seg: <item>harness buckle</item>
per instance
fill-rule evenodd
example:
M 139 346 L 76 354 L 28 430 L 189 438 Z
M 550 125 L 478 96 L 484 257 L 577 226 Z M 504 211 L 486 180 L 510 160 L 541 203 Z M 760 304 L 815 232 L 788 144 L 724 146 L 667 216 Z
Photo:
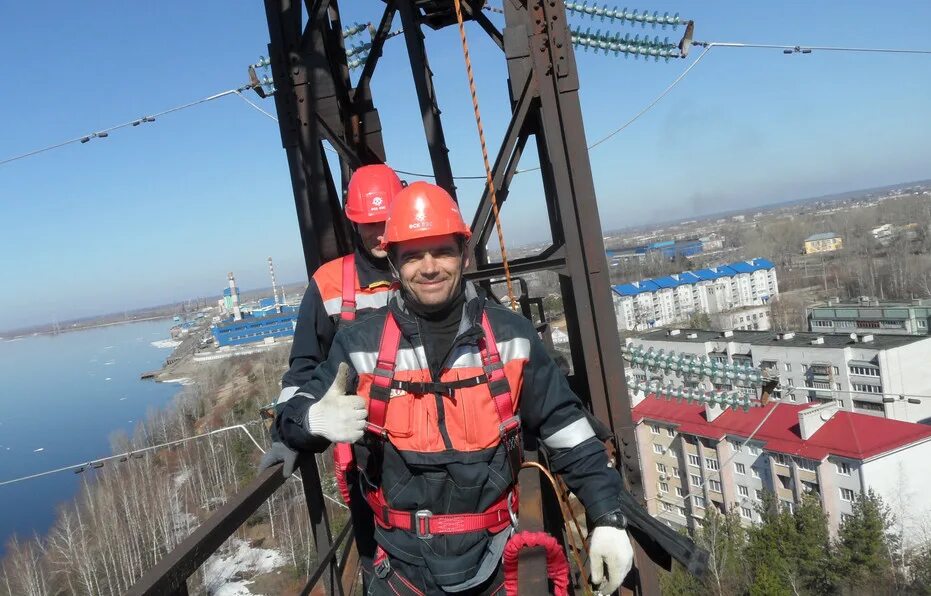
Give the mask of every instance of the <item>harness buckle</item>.
M 434 514 L 429 510 L 423 509 L 415 512 L 413 516 L 414 530 L 419 539 L 429 539 L 433 537 L 433 535 L 430 531 L 430 520 Z
M 366 431 L 377 435 L 384 440 L 388 440 L 388 432 L 384 427 L 376 425 L 370 422 L 366 422 Z
M 510 517 L 511 524 L 515 529 L 518 525 L 518 516 L 516 510 L 519 504 L 517 493 L 512 490 L 509 493 L 506 499 L 507 511 Z
M 386 555 L 380 560 L 376 560 L 374 563 L 374 574 L 380 579 L 385 579 L 389 575 L 391 571 L 391 567 L 387 556 Z
M 519 430 L 521 424 L 519 414 L 512 417 L 499 424 L 499 434 L 503 442 L 515 433 L 513 432 Z

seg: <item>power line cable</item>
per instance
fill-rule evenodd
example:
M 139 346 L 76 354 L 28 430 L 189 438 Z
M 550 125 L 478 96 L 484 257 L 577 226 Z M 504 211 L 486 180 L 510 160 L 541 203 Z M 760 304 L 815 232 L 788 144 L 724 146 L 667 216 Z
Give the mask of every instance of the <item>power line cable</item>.
M 860 53 L 886 53 L 931 55 L 931 50 L 921 49 L 907 49 L 860 47 L 824 46 L 815 46 L 768 44 L 729 42 L 711 42 L 693 41 L 692 45 L 705 48 L 718 47 L 772 49 L 780 49 L 787 53 L 801 53 L 806 54 L 815 51 L 849 52 Z
M 125 128 L 138 126 L 144 123 L 155 122 L 156 118 L 219 99 L 228 95 L 237 94 L 244 90 L 251 89 L 251 84 L 228 90 L 177 106 L 120 124 L 106 128 L 71 139 L 0 160 L 0 166 L 19 160 L 69 145 L 77 143 L 84 144 L 95 138 L 106 138 L 112 132 Z
M 262 421 L 253 421 L 242 424 L 228 426 L 197 435 L 131 451 L 58 468 L 0 482 L 0 486 L 9 485 L 69 470 L 82 470 L 88 467 L 102 467 L 103 463 L 114 460 L 127 459 L 143 453 L 187 442 L 236 429 L 241 429 L 263 454 L 265 451 L 245 426 L 258 424 Z

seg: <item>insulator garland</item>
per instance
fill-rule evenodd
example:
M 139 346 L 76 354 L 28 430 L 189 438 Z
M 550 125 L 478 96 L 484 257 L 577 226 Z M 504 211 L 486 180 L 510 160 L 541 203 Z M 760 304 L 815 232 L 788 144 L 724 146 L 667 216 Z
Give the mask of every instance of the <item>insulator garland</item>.
M 649 25 L 655 28 L 659 24 L 664 30 L 668 25 L 674 29 L 687 22 L 687 19 L 681 18 L 678 13 L 671 15 L 667 12 L 661 15 L 657 12 L 650 13 L 645 10 L 641 11 L 615 8 L 611 9 L 606 5 L 599 7 L 593 3 L 590 7 L 587 2 L 566 2 L 565 6 L 567 11 L 586 16 L 593 19 L 600 18 L 603 22 L 605 19 L 622 23 L 639 24 L 643 27 Z
M 647 36 L 641 39 L 639 35 L 602 34 L 600 29 L 593 33 L 588 29 L 583 31 L 579 28 L 570 29 L 572 43 L 585 49 L 602 50 L 606 54 L 613 52 L 616 56 L 620 54 L 636 56 L 652 57 L 657 61 L 661 58 L 668 62 L 669 58 L 678 58 L 682 56 L 677 44 L 670 42 L 668 37 L 661 41 L 658 36 L 651 39 Z

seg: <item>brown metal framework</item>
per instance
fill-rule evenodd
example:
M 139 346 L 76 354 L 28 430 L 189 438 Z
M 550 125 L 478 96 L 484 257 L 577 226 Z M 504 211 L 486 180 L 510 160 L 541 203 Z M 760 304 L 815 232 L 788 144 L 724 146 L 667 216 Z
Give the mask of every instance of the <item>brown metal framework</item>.
M 643 495 L 634 427 L 625 379 L 578 92 L 579 81 L 563 0 L 503 0 L 506 27 L 500 32 L 481 10 L 484 0 L 462 0 L 464 17 L 477 23 L 501 49 L 507 62 L 511 117 L 491 171 L 500 207 L 508 201 L 510 185 L 529 138 L 534 137 L 553 243 L 537 255 L 510 261 L 512 275 L 551 270 L 559 276 L 574 372 L 569 383 L 592 412 L 610 430 L 609 450 L 614 452 L 628 491 L 626 503 L 636 545 L 636 569 L 626 584 L 636 593 L 659 594 L 657 562 L 667 566 L 671 556 L 695 569 L 696 553 L 670 530 L 653 521 L 637 503 Z M 355 87 L 350 82 L 337 0 L 265 0 L 270 39 L 269 49 L 282 142 L 287 154 L 308 276 L 322 263 L 351 251 L 351 231 L 342 214 L 342 190 L 337 190 L 324 149 L 324 140 L 337 151 L 343 185 L 357 166 L 386 161 L 379 116 L 369 86 L 396 12 L 400 18 L 435 180 L 455 196 L 456 189 L 424 42 L 424 26 L 437 29 L 456 23 L 452 0 L 387 0 L 371 3 L 384 7 L 369 54 Z M 230 510 L 224 518 L 215 517 L 139 581 L 134 593 L 186 593 L 185 580 L 221 542 L 249 517 L 249 506 Z M 346 531 L 333 543 L 314 459 L 306 457 L 301 469 L 319 560 L 305 594 L 322 578 L 331 593 L 343 593 L 340 577 L 355 572 L 346 564 L 348 536 Z M 536 475 L 521 474 L 521 529 L 544 529 L 561 538 L 562 520 L 553 496 Z M 472 219 L 474 266 L 468 277 L 488 285 L 503 275 L 502 265 L 491 261 L 485 250 L 494 222 L 487 190 Z M 279 486 L 266 471 L 235 502 L 253 503 L 252 512 Z M 521 559 L 522 590 L 545 581 L 542 556 L 531 551 Z M 528 298 L 525 284 L 521 284 L 521 308 L 529 317 L 532 303 L 542 311 L 542 302 Z M 528 444 L 528 455 L 535 457 L 534 444 Z M 345 554 L 337 561 L 339 547 Z

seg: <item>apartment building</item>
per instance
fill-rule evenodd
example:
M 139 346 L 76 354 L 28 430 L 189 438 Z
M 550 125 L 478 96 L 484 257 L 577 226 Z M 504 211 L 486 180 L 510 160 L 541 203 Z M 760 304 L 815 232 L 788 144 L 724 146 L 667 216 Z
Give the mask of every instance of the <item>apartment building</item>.
M 909 302 L 895 301 L 880 301 L 875 298 L 863 296 L 857 299 L 843 302 L 836 298 L 807 308 L 807 317 L 810 331 L 835 334 L 868 333 L 903 335 L 928 335 L 929 323 L 931 319 L 931 299 L 916 299 Z
M 831 232 L 826 232 L 812 235 L 805 239 L 803 245 L 803 250 L 804 254 L 812 254 L 830 252 L 841 250 L 843 246 L 842 238 L 838 234 Z
M 700 312 L 711 314 L 751 306 L 765 304 L 778 293 L 778 283 L 774 264 L 766 259 L 756 258 L 719 266 L 613 286 L 613 296 L 619 329 L 640 331 L 687 321 L 692 314 Z
M 830 531 L 835 534 L 858 494 L 871 488 L 892 506 L 910 539 L 917 539 L 931 515 L 931 504 L 926 497 L 931 489 L 931 475 L 927 474 L 927 462 L 931 454 L 931 427 L 844 411 L 834 402 L 817 405 L 773 403 L 744 412 L 668 401 L 641 394 L 634 397 L 633 419 L 635 423 L 648 510 L 671 526 L 695 528 L 710 507 L 737 512 L 746 525 L 760 520 L 756 509 L 767 491 L 774 494 L 782 506 L 792 511 L 806 493 L 817 494 L 827 515 Z M 897 511 L 900 503 L 909 504 Z
M 647 332 L 627 340 L 628 344 L 705 357 L 724 363 L 739 363 L 757 367 L 779 378 L 779 387 L 774 397 L 790 403 L 822 403 L 836 401 L 843 410 L 910 422 L 931 422 L 931 400 L 920 396 L 931 396 L 931 337 L 899 335 L 825 335 L 808 332 L 782 333 L 738 330 L 722 332 L 672 329 Z M 628 372 L 640 381 L 659 380 L 681 385 L 682 379 L 660 377 L 632 365 Z M 717 389 L 732 389 L 728 384 Z

